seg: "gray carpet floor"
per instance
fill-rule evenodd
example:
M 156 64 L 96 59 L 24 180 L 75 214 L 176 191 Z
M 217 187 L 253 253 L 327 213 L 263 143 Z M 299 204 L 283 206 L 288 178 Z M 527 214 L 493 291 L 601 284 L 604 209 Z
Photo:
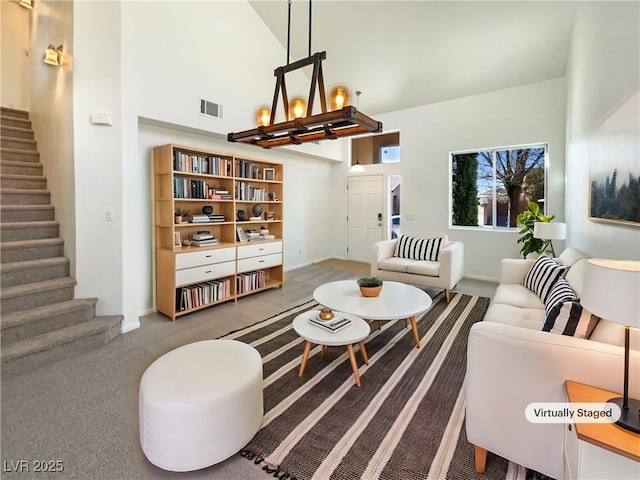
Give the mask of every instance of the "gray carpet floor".
M 311 299 L 314 288 L 329 281 L 348 279 L 368 274 L 369 265 L 334 264 L 317 264 L 287 273 L 284 287 L 250 296 L 182 317 L 174 322 L 159 314 L 148 315 L 141 320 L 141 328 L 118 337 L 109 344 L 92 352 L 64 360 L 14 378 L 2 379 L 0 392 L 1 422 L 1 478 L 6 479 L 20 478 L 135 479 L 265 479 L 274 478 L 238 454 L 219 464 L 196 472 L 174 473 L 161 470 L 147 461 L 140 447 L 138 428 L 138 388 L 140 379 L 146 368 L 161 355 L 179 346 L 199 340 L 216 338 L 230 331 L 247 326 Z M 463 280 L 455 290 L 472 295 L 492 296 L 496 285 L 491 283 Z M 62 472 L 35 472 L 44 464 Z

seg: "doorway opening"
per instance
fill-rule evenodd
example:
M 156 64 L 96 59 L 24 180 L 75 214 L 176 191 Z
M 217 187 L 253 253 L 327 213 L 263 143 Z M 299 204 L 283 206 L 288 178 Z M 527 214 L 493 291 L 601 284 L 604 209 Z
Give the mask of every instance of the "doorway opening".
M 388 190 L 389 192 L 388 197 L 389 201 L 388 210 L 390 212 L 388 230 L 388 238 L 393 239 L 398 238 L 400 228 L 401 212 L 400 207 L 401 191 L 401 179 L 400 175 L 390 175 L 388 178 Z

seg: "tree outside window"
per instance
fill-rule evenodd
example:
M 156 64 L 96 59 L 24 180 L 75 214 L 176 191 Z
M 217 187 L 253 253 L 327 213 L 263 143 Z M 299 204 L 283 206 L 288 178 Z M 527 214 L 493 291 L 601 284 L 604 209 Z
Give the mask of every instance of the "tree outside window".
M 502 227 L 516 227 L 516 220 L 519 213 L 527 209 L 527 201 L 537 202 L 544 211 L 545 182 L 546 145 L 516 147 L 469 152 L 453 153 L 451 157 L 451 222 L 453 226 Z

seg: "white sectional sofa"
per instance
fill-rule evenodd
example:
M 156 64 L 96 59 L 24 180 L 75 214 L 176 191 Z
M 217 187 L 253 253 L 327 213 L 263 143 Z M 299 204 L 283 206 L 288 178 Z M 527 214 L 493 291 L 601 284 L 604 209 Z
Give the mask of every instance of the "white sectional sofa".
M 521 259 L 506 259 L 501 262 L 500 283 L 483 321 L 475 324 L 471 329 L 468 342 L 466 389 L 466 428 L 468 440 L 476 446 L 476 470 L 483 471 L 483 457 L 488 451 L 556 479 L 564 478 L 564 424 L 530 423 L 525 417 L 525 409 L 531 402 L 566 402 L 565 380 L 571 380 L 615 392 L 623 392 L 624 327 L 601 318 L 589 339 L 578 338 L 541 331 L 546 318 L 543 302 L 521 283 L 534 261 Z M 579 299 L 581 295 L 588 256 L 576 248 L 568 248 L 557 258 L 558 262 L 570 266 L 565 277 Z M 639 380 L 640 358 L 638 335 L 636 331 L 631 340 L 629 395 L 639 398 L 640 392 Z
M 399 239 L 386 240 L 375 243 L 372 248 L 371 275 L 376 276 L 383 280 L 400 282 L 425 287 L 440 288 L 445 291 L 447 303 L 450 299 L 450 292 L 463 277 L 464 259 L 464 243 L 457 241 L 450 241 L 445 233 L 424 231 L 414 232 L 402 232 L 404 234 L 421 239 L 442 238 L 442 246 L 439 252 L 438 261 L 418 260 L 395 256 L 396 248 Z

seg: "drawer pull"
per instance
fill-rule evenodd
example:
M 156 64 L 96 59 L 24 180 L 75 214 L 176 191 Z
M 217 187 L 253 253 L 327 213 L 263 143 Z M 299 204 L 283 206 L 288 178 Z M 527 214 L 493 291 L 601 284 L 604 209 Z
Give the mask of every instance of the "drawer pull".
M 213 256 L 211 255 L 206 255 L 206 258 L 210 258 Z
M 208 274 L 211 273 L 210 269 L 209 271 L 204 272 Z
M 264 250 L 264 248 L 260 248 L 257 250 L 262 251 Z
M 259 260 L 259 263 L 264 263 L 265 260 Z

